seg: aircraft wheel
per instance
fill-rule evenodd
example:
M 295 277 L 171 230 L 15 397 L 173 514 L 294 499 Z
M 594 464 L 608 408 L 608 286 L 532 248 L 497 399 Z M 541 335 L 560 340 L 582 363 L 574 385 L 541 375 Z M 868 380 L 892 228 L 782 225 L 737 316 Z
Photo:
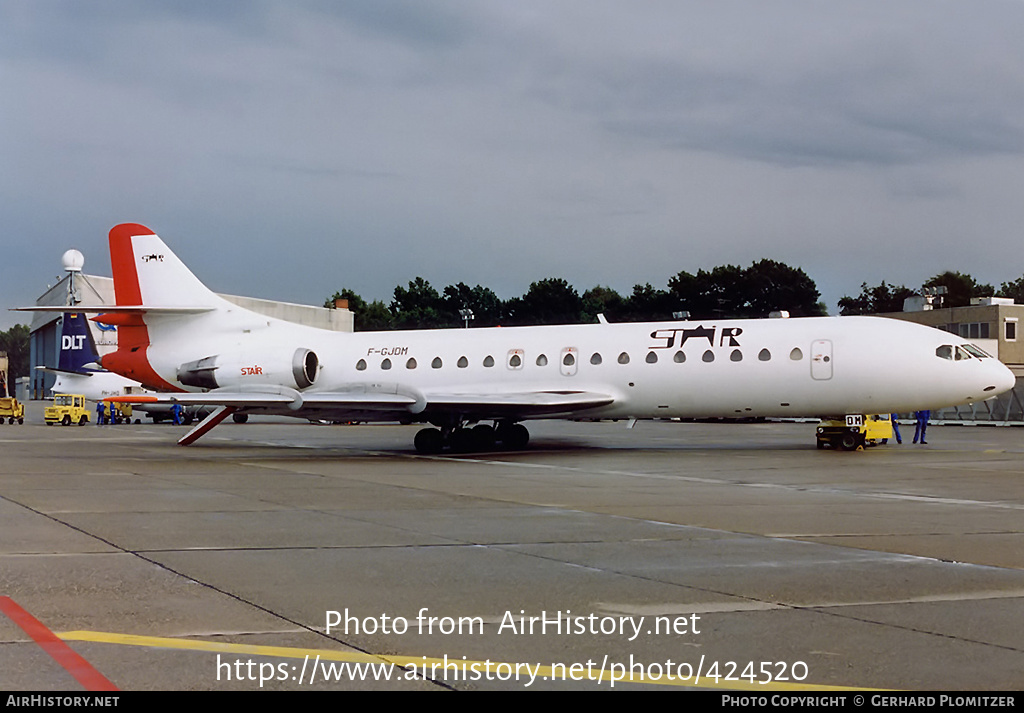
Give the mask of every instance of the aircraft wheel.
M 247 422 L 249 417 L 247 413 L 237 412 L 232 414 L 232 419 L 235 423 L 239 424 L 243 424 Z
M 61 422 L 63 426 L 68 426 L 71 424 L 71 420 L 70 415 L 66 414 L 63 418 Z
M 422 454 L 436 454 L 442 451 L 444 444 L 444 440 L 440 430 L 433 428 L 424 428 L 417 432 L 414 440 L 414 444 L 417 451 Z
M 186 425 L 190 425 L 193 421 L 193 417 L 190 413 L 186 413 L 182 415 L 182 423 Z
M 854 433 L 845 433 L 840 438 L 840 446 L 843 450 L 850 451 L 855 451 L 860 444 L 859 434 Z
M 475 450 L 482 451 L 492 450 L 496 443 L 496 434 L 494 428 L 485 424 L 480 424 L 472 429 L 472 433 Z
M 468 453 L 474 451 L 475 441 L 474 434 L 471 429 L 463 428 L 456 428 L 449 436 L 449 444 L 453 453 Z
M 521 424 L 512 424 L 503 429 L 500 434 L 500 438 L 504 446 L 512 450 L 521 450 L 525 448 L 529 441 L 529 432 L 527 428 Z

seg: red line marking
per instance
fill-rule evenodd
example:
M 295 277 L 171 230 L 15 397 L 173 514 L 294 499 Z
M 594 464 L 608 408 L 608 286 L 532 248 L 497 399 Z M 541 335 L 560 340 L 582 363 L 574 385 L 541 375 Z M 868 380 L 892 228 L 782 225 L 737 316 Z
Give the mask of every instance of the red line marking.
M 0 610 L 27 634 L 49 655 L 89 691 L 117 691 L 117 687 L 98 671 L 85 659 L 68 646 L 43 624 L 10 598 L 5 596 L 0 596 Z

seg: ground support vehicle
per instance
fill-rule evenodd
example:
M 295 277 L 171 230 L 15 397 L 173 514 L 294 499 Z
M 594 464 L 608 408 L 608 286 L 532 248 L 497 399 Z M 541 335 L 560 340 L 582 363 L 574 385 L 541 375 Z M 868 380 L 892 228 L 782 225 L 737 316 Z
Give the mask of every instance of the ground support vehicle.
M 90 421 L 90 413 L 86 406 L 85 396 L 76 394 L 59 394 L 54 397 L 53 404 L 44 410 L 44 420 L 47 425 L 53 425 L 59 423 L 66 426 L 73 424 L 84 425 Z
M 18 402 L 17 398 L 9 397 L 0 398 L 0 425 L 6 418 L 9 424 L 14 424 L 16 420 L 18 424 L 24 424 L 24 405 Z
M 821 449 L 827 447 L 849 451 L 857 450 L 887 442 L 888 439 L 894 437 L 889 414 L 850 414 L 841 419 L 823 419 L 818 425 L 816 435 L 817 448 Z

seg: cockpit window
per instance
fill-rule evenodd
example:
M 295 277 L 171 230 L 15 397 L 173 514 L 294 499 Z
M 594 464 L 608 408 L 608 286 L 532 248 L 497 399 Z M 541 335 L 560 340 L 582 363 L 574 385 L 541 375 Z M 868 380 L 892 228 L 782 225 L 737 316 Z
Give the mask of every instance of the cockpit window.
M 942 345 L 936 348 L 936 356 L 944 359 L 960 361 L 975 358 L 992 358 L 988 354 L 973 344 L 966 344 L 962 345 Z

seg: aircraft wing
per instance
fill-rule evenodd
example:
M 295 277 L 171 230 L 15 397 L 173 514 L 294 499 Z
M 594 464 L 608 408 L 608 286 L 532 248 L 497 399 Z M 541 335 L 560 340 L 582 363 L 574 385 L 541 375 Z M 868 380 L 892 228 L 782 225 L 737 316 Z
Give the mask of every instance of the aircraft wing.
M 289 389 L 259 391 L 239 391 L 219 390 L 197 393 L 186 392 L 117 396 L 106 400 L 143 405 L 161 403 L 200 406 L 228 406 L 241 409 L 315 418 L 358 414 L 363 417 L 415 414 L 452 413 L 479 419 L 510 417 L 524 418 L 577 412 L 611 404 L 615 399 L 610 395 L 585 391 L 537 391 L 484 393 L 480 392 L 411 394 L 386 391 L 299 392 Z

